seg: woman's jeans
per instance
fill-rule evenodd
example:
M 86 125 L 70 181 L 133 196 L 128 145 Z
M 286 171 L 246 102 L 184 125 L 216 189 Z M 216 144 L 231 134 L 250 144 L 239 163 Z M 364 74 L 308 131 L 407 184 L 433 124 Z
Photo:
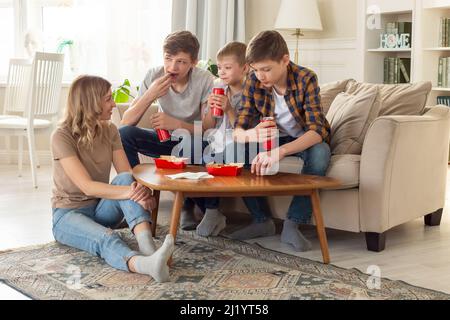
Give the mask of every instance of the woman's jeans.
M 131 200 L 110 200 L 102 199 L 98 204 L 88 207 L 73 209 L 65 209 L 57 208 L 53 209 L 53 233 L 55 240 L 62 244 L 76 248 L 85 251 L 102 258 L 111 266 L 117 269 L 125 271 L 129 271 L 127 264 L 128 260 L 139 253 L 130 249 L 126 243 L 111 229 L 118 225 L 124 217 L 132 231 L 136 225 L 145 222 L 151 223 L 149 212 L 145 211 L 142 206 Z M 115 177 L 111 185 L 128 186 L 134 182 L 132 175 L 128 173 L 122 173 Z

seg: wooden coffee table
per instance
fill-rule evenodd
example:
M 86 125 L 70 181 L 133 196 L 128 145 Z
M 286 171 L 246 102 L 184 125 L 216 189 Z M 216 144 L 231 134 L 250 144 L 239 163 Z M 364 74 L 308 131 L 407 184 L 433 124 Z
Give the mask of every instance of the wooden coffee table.
M 189 166 L 183 170 L 158 169 L 153 164 L 145 164 L 134 167 L 133 174 L 137 181 L 153 190 L 157 201 L 157 207 L 152 213 L 152 232 L 155 236 L 160 192 L 165 191 L 173 192 L 175 196 L 170 227 L 170 233 L 176 238 L 184 197 L 196 198 L 221 197 L 286 196 L 311 196 L 313 213 L 315 219 L 317 232 L 321 248 L 324 264 L 330 263 L 329 252 L 320 204 L 319 190 L 341 186 L 340 182 L 331 178 L 325 177 L 280 173 L 274 176 L 256 176 L 246 169 L 239 177 L 218 177 L 196 181 L 182 180 L 172 180 L 165 176 L 185 172 L 205 172 L 206 168 L 198 166 Z

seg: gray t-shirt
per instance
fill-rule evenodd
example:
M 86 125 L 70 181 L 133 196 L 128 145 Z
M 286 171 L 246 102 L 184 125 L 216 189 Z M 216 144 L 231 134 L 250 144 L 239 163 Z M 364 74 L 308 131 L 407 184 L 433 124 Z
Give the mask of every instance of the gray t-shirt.
M 188 123 L 191 123 L 202 120 L 201 113 L 201 106 L 208 101 L 209 95 L 213 87 L 214 79 L 213 75 L 209 72 L 195 67 L 189 74 L 189 80 L 188 85 L 184 92 L 179 93 L 170 88 L 167 94 L 156 101 L 161 108 L 163 112 L 173 117 Z M 164 76 L 164 67 L 161 66 L 150 69 L 140 87 L 138 98 L 144 94 L 154 81 Z

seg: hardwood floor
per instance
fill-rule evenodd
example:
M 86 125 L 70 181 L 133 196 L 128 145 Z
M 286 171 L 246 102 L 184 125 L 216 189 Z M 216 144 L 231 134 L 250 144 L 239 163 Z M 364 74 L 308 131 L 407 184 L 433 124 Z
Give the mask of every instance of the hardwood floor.
M 450 245 L 450 205 L 449 200 L 450 192 L 447 190 L 446 205 L 440 227 L 425 227 L 422 219 L 418 219 L 395 228 L 387 233 L 386 250 L 380 253 L 366 251 L 364 235 L 333 230 L 327 230 L 331 258 L 332 264 L 345 268 L 356 268 L 364 272 L 371 266 L 378 266 L 381 271 L 381 276 L 395 280 L 402 280 L 410 284 L 450 293 L 450 255 L 448 254 Z M 28 168 L 24 167 L 24 177 L 18 179 L 16 166 L 0 165 L 0 251 L 14 248 L 51 242 L 53 238 L 51 230 L 52 224 L 50 199 L 52 184 L 51 169 L 48 165 L 38 169 L 38 189 L 32 189 L 31 176 Z M 296 255 L 315 260 L 321 261 L 322 257 L 318 240 L 314 228 L 308 227 L 303 232 L 313 243 L 313 251 Z M 279 236 L 264 238 L 253 241 L 271 249 L 293 254 L 289 247 L 279 242 Z M 173 198 L 170 194 L 162 193 L 161 198 L 159 222 L 168 221 Z M 12 295 L 11 290 L 0 283 L 0 299 L 20 298 L 21 294 Z M 248 215 L 235 215 L 229 217 L 229 222 L 248 221 Z M 450 173 L 447 180 L 450 181 Z

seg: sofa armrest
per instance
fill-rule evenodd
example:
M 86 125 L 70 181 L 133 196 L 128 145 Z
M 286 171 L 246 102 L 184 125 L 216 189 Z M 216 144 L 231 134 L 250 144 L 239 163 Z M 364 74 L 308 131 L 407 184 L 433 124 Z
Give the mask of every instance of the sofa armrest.
M 450 124 L 450 107 L 434 107 L 422 116 L 387 116 L 376 119 L 369 129 L 363 145 L 360 174 L 360 227 L 362 232 L 374 232 L 381 233 L 395 226 L 433 212 L 443 207 L 445 202 L 445 193 L 448 164 Z
M 131 104 L 128 103 L 124 104 L 117 104 L 117 107 L 113 109 L 113 112 L 111 120 L 117 127 L 120 127 L 120 122 L 126 110 L 127 110 Z M 137 126 L 143 128 L 147 128 L 151 129 L 152 127 L 149 120 L 151 114 L 156 113 L 158 109 L 158 105 L 151 105 L 146 112 Z

